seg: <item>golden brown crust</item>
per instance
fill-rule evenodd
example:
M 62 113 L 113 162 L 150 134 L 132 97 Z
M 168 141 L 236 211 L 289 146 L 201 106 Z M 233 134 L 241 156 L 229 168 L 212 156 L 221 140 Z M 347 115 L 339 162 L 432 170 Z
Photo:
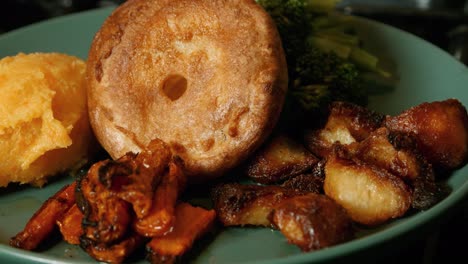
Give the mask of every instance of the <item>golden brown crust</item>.
M 468 161 L 468 116 L 466 108 L 456 99 L 446 99 L 448 100 L 422 103 L 418 105 L 406 110 L 399 115 L 394 117 L 388 116 L 385 121 L 385 126 L 394 131 L 413 134 L 417 142 L 417 148 L 425 157 L 432 164 L 439 169 L 452 170 L 463 166 Z
M 251 157 L 247 163 L 246 175 L 258 183 L 269 184 L 277 183 L 291 178 L 309 170 L 320 161 L 300 143 L 296 141 L 292 138 L 284 134 L 280 134 L 272 137 Z
M 236 165 L 256 149 L 265 139 L 276 122 L 282 107 L 287 87 L 287 68 L 279 36 L 273 22 L 266 12 L 252 0 L 197 1 L 189 0 L 167 0 L 153 1 L 133 0 L 125 3 L 115 10 L 96 35 L 89 53 L 87 78 L 89 87 L 89 107 L 91 124 L 100 142 L 113 158 L 117 158 L 129 151 L 138 152 L 156 136 L 169 143 L 177 154 L 184 160 L 190 180 L 201 180 L 218 176 Z
M 345 208 L 352 219 L 356 222 L 365 225 L 371 226 L 380 224 L 392 219 L 400 217 L 404 215 L 410 207 L 412 201 L 411 190 L 401 178 L 390 173 L 384 169 L 366 163 L 358 159 L 348 157 L 348 153 L 344 151 L 336 149 L 327 159 L 325 170 L 324 193 Z
M 345 209 L 330 198 L 325 195 L 311 193 L 293 197 L 280 202 L 269 216 L 270 222 L 283 233 L 289 242 L 298 246 L 302 251 L 307 252 L 332 246 L 349 240 L 354 237 L 354 233 L 352 221 Z
M 299 195 L 305 195 L 308 191 L 284 188 L 280 186 L 272 185 L 260 185 L 232 183 L 228 183 L 215 186 L 212 190 L 211 195 L 213 206 L 216 212 L 218 220 L 225 226 L 272 226 L 268 216 L 279 203 L 284 200 Z
M 306 147 L 313 153 L 319 157 L 323 158 L 329 155 L 332 150 L 335 143 L 346 145 L 356 142 L 360 142 L 369 136 L 371 132 L 375 130 L 381 126 L 384 118 L 383 115 L 361 106 L 347 102 L 341 101 L 334 101 L 330 106 L 330 113 L 325 125 L 322 129 L 310 131 L 306 131 L 304 136 Z

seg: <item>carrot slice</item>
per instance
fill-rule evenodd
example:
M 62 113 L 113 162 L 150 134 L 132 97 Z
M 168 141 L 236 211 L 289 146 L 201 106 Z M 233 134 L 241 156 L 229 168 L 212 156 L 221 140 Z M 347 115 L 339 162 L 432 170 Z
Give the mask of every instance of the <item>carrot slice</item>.
M 56 226 L 56 221 L 75 204 L 75 188 L 76 184 L 74 181 L 73 183 L 65 186 L 54 195 L 47 200 L 42 205 L 28 222 L 22 231 L 10 239 L 9 243 L 11 246 L 28 250 L 33 250 L 53 232 Z
M 57 224 L 62 235 L 64 240 L 69 243 L 76 245 L 80 244 L 80 237 L 84 232 L 81 224 L 84 216 L 82 212 L 81 212 L 75 203 L 66 213 L 64 216 L 57 220 Z
M 129 237 L 116 244 L 108 245 L 104 243 L 97 243 L 99 244 L 89 246 L 86 250 L 90 256 L 99 261 L 103 262 L 116 264 L 123 263 L 127 257 L 131 255 L 136 249 L 143 245 L 145 241 L 144 237 L 136 233 L 131 233 Z
M 190 250 L 195 240 L 207 232 L 213 224 L 216 217 L 215 211 L 193 206 L 187 203 L 179 203 L 175 210 L 175 224 L 171 232 L 161 237 L 154 237 L 147 245 L 147 249 L 149 253 L 148 259 L 153 263 L 173 263 L 185 253 Z
M 184 190 L 186 183 L 186 179 L 184 174 L 179 166 L 174 161 L 169 164 L 169 169 L 168 173 L 164 174 L 161 182 L 154 193 L 153 200 L 153 204 L 148 215 L 142 218 L 137 219 L 135 223 L 135 229 L 138 233 L 147 237 L 161 236 L 171 231 L 175 221 L 175 213 L 174 213 L 179 194 Z

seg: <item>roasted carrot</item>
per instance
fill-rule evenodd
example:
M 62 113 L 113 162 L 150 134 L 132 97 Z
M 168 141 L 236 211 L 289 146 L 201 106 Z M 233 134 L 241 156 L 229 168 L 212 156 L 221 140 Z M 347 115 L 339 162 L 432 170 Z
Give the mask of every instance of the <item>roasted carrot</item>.
M 75 203 L 75 181 L 73 183 L 65 186 L 54 195 L 51 197 L 39 208 L 28 222 L 22 231 L 15 236 L 11 238 L 9 243 L 11 246 L 28 250 L 33 250 L 53 232 L 56 226 L 57 219 L 70 209 Z
M 162 181 L 157 188 L 154 194 L 152 207 L 148 215 L 142 218 L 137 219 L 135 223 L 135 230 L 141 234 L 148 237 L 161 236 L 170 231 L 173 226 L 175 216 L 174 211 L 179 195 L 185 187 L 186 181 L 185 176 L 179 166 L 174 161 L 169 164 L 169 171 L 163 176 Z
M 203 235 L 207 232 L 214 222 L 216 215 L 214 210 L 209 210 L 199 207 L 195 207 L 187 203 L 181 202 L 183 203 L 178 204 L 175 210 L 175 223 L 172 232 L 160 237 L 154 237 L 147 245 L 147 249 L 149 254 L 148 259 L 153 263 L 173 263 L 179 258 L 191 249 L 195 240 Z
M 83 214 L 75 203 L 65 214 L 57 220 L 57 224 L 64 240 L 71 244 L 78 245 L 80 242 L 80 236 L 84 233 L 82 226 Z
M 125 259 L 129 256 L 138 248 L 144 244 L 145 238 L 137 233 L 131 233 L 129 237 L 125 239 L 118 243 L 110 245 L 104 243 L 100 243 L 93 245 L 88 245 L 86 250 L 90 256 L 99 261 L 103 262 L 116 264 L 123 263 Z

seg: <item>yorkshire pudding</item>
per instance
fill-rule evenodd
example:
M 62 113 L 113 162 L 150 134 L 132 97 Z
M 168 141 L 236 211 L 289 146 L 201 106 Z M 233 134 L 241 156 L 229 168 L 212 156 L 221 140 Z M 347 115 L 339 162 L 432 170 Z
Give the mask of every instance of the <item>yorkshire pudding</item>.
M 252 0 L 130 0 L 118 7 L 106 20 L 95 36 L 89 52 L 87 77 L 90 120 L 98 140 L 113 158 L 117 158 L 130 151 L 139 152 L 154 138 L 161 139 L 170 145 L 174 153 L 183 159 L 189 179 L 196 181 L 217 177 L 237 165 L 256 149 L 266 138 L 276 123 L 283 105 L 287 87 L 287 67 L 279 35 L 275 25 L 268 13 Z

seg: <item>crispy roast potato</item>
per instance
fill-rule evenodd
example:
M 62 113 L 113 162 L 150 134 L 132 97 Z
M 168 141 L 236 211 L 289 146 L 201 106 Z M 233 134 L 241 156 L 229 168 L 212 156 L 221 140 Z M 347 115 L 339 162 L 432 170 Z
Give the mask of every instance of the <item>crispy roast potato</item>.
M 451 170 L 466 164 L 468 157 L 468 116 L 465 108 L 457 99 L 449 99 L 447 100 L 421 104 L 411 108 L 394 117 L 388 116 L 385 121 L 385 126 L 392 131 L 397 131 L 414 134 L 418 144 L 418 149 L 427 159 L 432 164 L 436 167 L 446 170 Z
M 327 160 L 323 159 L 318 162 L 318 163 L 314 165 L 310 172 L 298 175 L 291 178 L 282 183 L 281 186 L 287 188 L 316 193 L 323 193 L 323 185 L 325 174 L 324 168 Z
M 346 146 L 352 156 L 365 162 L 385 170 L 401 178 L 411 187 L 412 193 L 412 208 L 420 210 L 429 208 L 435 204 L 447 195 L 447 189 L 442 183 L 436 182 L 435 173 L 431 165 L 417 149 L 417 144 L 413 134 L 391 131 L 383 127 L 372 132 L 368 138 L 358 143 L 354 143 Z
M 338 244 L 350 240 L 354 233 L 352 221 L 345 209 L 327 196 L 311 193 L 304 195 L 298 196 L 287 199 L 279 203 L 272 212 L 269 217 L 271 221 L 292 244 L 296 245 L 303 251 L 312 251 Z
M 437 181 L 433 170 L 431 164 L 426 164 L 427 166 L 422 168 L 420 175 L 411 183 L 412 191 L 412 208 L 419 210 L 426 210 L 430 208 L 439 202 L 443 199 L 449 194 L 451 190 L 449 186 L 445 182 L 441 181 Z
M 281 186 L 286 188 L 304 191 L 315 193 L 323 193 L 323 188 L 324 178 L 315 175 L 310 173 L 311 174 L 304 174 L 298 175 L 284 182 Z
M 355 222 L 366 225 L 375 225 L 380 224 L 388 220 L 402 216 L 410 208 L 412 200 L 412 195 L 410 189 L 401 178 L 392 174 L 385 170 L 356 159 L 349 158 L 339 150 L 334 152 L 329 157 L 325 167 L 325 175 L 324 188 L 325 194 L 329 196 L 346 209 L 348 213 Z
M 330 113 L 324 128 L 318 130 L 306 131 L 304 136 L 307 148 L 313 153 L 321 158 L 325 157 L 331 152 L 333 144 L 338 143 L 344 145 L 361 141 L 369 136 L 371 132 L 380 127 L 384 119 L 384 116 L 378 113 L 372 111 L 364 107 L 350 103 L 337 101 L 331 104 L 330 109 Z
M 415 149 L 416 145 L 414 137 L 409 134 L 390 132 L 387 128 L 383 127 L 372 132 L 365 140 L 358 143 L 354 143 L 346 147 L 351 151 L 353 156 L 358 158 L 363 161 L 389 171 L 389 172 L 409 181 L 413 181 L 420 175 L 423 168 L 427 163 L 425 160 Z
M 288 198 L 308 193 L 307 192 L 293 189 L 289 189 L 278 186 L 273 186 L 251 185 L 235 183 L 229 183 L 216 186 L 212 190 L 213 207 L 217 213 L 217 217 L 224 226 L 244 226 L 248 225 L 259 226 L 271 226 L 268 216 L 276 205 L 280 202 Z
M 286 135 L 281 134 L 273 137 L 252 157 L 250 159 L 247 165 L 247 175 L 255 181 L 260 183 L 267 184 L 277 183 L 285 180 L 309 170 L 316 164 L 319 160 L 302 145 Z
M 344 208 L 327 196 L 297 189 L 290 189 L 278 186 L 251 185 L 232 183 L 216 186 L 213 193 L 214 208 L 220 221 L 226 226 L 239 226 L 251 225 L 278 228 L 287 238 L 290 243 L 297 245 L 304 251 L 310 251 L 333 245 L 350 239 L 354 232 L 351 219 Z

